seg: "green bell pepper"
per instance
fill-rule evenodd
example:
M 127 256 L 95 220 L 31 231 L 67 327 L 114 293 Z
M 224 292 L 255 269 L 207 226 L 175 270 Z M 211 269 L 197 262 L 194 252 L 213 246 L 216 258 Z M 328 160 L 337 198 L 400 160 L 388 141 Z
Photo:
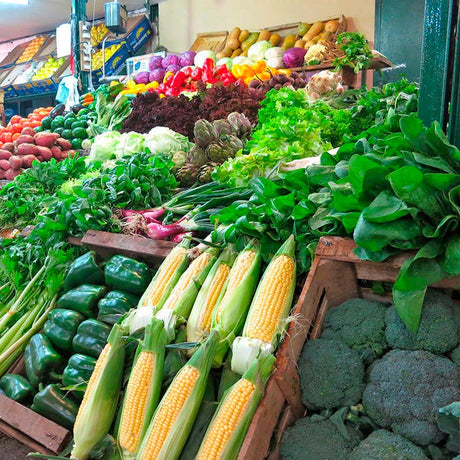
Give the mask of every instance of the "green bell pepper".
M 57 302 L 57 307 L 64 309 L 68 309 L 76 311 L 88 317 L 96 317 L 96 307 L 98 300 L 104 296 L 107 290 L 105 286 L 100 286 L 85 284 L 73 289 L 72 289 L 60 297 Z
M 76 311 L 63 309 L 56 309 L 49 312 L 48 319 L 44 325 L 44 333 L 51 341 L 55 346 L 62 350 L 70 352 L 72 351 L 72 342 L 73 338 L 76 334 L 79 324 L 85 320 L 85 316 Z
M 36 387 L 41 383 L 61 378 L 56 374 L 62 370 L 65 364 L 63 357 L 59 353 L 55 351 L 50 341 L 47 336 L 41 333 L 37 333 L 31 338 L 25 350 L 24 358 L 27 377 L 31 384 Z
M 75 287 L 85 283 L 90 284 L 104 284 L 104 275 L 102 270 L 98 265 L 96 261 L 95 251 L 90 251 L 85 254 L 77 258 L 70 266 L 65 278 L 63 287 L 65 292 Z
M 81 353 L 92 357 L 97 358 L 103 349 L 107 342 L 108 337 L 111 331 L 111 327 L 95 319 L 89 319 L 82 322 L 77 329 L 77 333 L 73 339 L 72 343 L 74 352 L 77 353 Z
M 59 384 L 49 384 L 41 391 L 35 395 L 31 409 L 58 424 L 70 430 L 72 430 L 78 411 L 78 405 L 73 400 L 66 396 L 66 392 L 60 389 L 61 385 Z
M 20 375 L 12 374 L 5 374 L 0 380 L 0 390 L 9 398 L 22 403 L 31 400 L 35 392 L 35 390 L 28 380 L 24 377 Z
M 66 367 L 63 372 L 62 380 L 64 387 L 74 387 L 74 394 L 78 399 L 82 398 L 88 382 L 94 369 L 97 360 L 95 358 L 81 354 L 73 354 L 70 358 Z
M 98 320 L 102 321 L 108 324 L 114 324 L 127 312 L 132 308 L 136 307 L 139 301 L 139 297 L 121 291 L 113 290 L 108 293 L 104 298 L 99 301 L 98 306 Z
M 104 270 L 106 284 L 111 287 L 133 294 L 142 295 L 146 289 L 151 278 L 151 274 L 149 269 L 146 264 L 121 255 L 114 255 L 107 263 Z

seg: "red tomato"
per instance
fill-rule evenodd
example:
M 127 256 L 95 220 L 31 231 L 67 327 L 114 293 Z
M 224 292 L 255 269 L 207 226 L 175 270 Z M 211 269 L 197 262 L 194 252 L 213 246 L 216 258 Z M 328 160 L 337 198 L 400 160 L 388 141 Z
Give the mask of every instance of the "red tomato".
M 14 115 L 10 120 L 9 125 L 10 125 L 20 122 L 20 120 L 23 118 L 19 115 Z
M 21 123 L 13 123 L 10 128 L 10 132 L 15 133 L 19 133 L 21 132 L 23 128 L 23 124 Z
M 14 141 L 20 137 L 21 135 L 21 133 L 19 132 L 17 132 L 13 134 L 12 137 L 12 141 Z
M 30 122 L 31 127 L 34 128 L 40 126 L 41 126 L 41 121 L 37 121 L 39 120 Z
M 5 143 L 8 142 L 12 142 L 12 133 L 8 132 L 6 132 L 0 135 L 0 140 Z

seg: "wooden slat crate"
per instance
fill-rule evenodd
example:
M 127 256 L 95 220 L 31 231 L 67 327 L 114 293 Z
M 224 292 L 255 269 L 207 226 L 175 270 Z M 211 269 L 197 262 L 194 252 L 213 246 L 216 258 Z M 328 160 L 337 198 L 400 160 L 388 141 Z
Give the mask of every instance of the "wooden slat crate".
M 271 460 L 280 460 L 279 443 L 284 431 L 298 419 L 304 416 L 306 412 L 301 400 L 300 384 L 296 365 L 305 341 L 320 337 L 324 317 L 328 309 L 339 305 L 348 299 L 358 297 L 389 300 L 390 296 L 375 296 L 370 289 L 361 287 L 359 280 L 394 282 L 402 264 L 412 253 L 406 253 L 392 257 L 383 262 L 378 263 L 360 260 L 352 251 L 356 246 L 353 240 L 335 237 L 322 237 L 319 242 L 314 261 L 292 315 L 296 317 L 296 321 L 291 323 L 286 338 L 277 355 L 276 370 L 271 377 L 267 386 L 265 395 L 256 412 L 239 455 L 238 460 L 262 460 L 267 457 Z M 444 280 L 432 286 L 449 290 L 458 290 L 460 285 L 460 276 Z

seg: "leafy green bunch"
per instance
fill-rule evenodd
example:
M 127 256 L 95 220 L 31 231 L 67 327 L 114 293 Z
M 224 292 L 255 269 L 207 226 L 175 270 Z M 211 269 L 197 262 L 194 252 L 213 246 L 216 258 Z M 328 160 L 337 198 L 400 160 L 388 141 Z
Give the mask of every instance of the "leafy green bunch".
M 335 58 L 333 64 L 335 66 L 335 70 L 339 70 L 346 66 L 352 68 L 355 74 L 359 73 L 360 70 L 368 68 L 372 60 L 372 54 L 368 42 L 365 37 L 365 36 L 356 32 L 343 32 L 337 36 L 337 43 L 340 49 L 345 53 L 343 57 Z

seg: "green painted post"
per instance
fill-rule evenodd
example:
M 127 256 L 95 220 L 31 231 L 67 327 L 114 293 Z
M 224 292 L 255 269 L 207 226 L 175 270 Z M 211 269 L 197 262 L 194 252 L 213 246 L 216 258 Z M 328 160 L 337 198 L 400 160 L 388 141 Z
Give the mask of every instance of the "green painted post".
M 453 61 L 452 86 L 452 90 L 450 104 L 449 122 L 448 129 L 448 134 L 450 142 L 460 148 L 460 39 L 459 35 L 460 31 L 460 8 L 457 13 L 457 19 L 456 26 L 457 30 L 456 37 L 456 41 L 454 45 Z
M 425 0 L 425 14 L 420 87 L 419 108 L 419 116 L 427 126 L 437 119 L 445 129 L 447 121 L 447 111 L 446 102 L 450 97 L 447 83 L 449 79 L 449 47 L 451 40 L 451 31 L 454 0 Z
M 88 77 L 88 72 L 81 71 L 80 64 L 80 45 L 79 22 L 82 21 L 86 21 L 86 6 L 87 0 L 72 0 L 71 9 L 71 24 L 72 42 L 74 45 L 72 48 L 72 53 L 75 69 L 75 76 L 80 79 L 83 93 L 87 91 L 89 82 Z

